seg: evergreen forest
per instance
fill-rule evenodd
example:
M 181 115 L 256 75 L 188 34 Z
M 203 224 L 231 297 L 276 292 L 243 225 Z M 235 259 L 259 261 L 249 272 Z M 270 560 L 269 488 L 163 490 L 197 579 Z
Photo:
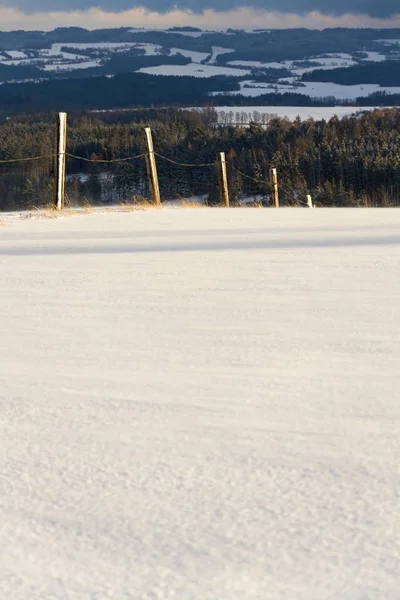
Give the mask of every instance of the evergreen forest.
M 66 198 L 72 204 L 110 204 L 130 202 L 149 196 L 145 161 L 141 155 L 145 152 L 143 132 L 145 126 L 152 127 L 162 201 L 202 195 L 209 204 L 219 204 L 218 178 L 215 163 L 218 152 L 226 152 L 230 196 L 232 205 L 240 205 L 246 197 L 261 197 L 267 206 L 270 202 L 269 170 L 275 166 L 279 172 L 280 200 L 283 205 L 301 205 L 307 194 L 311 194 L 316 206 L 396 206 L 400 204 L 400 110 L 386 109 L 339 119 L 293 121 L 272 117 L 261 119 L 255 115 L 249 125 L 218 124 L 216 111 L 212 108 L 195 111 L 170 109 L 69 114 Z M 15 117 L 0 123 L 0 210 L 18 210 L 50 205 L 54 197 L 55 113 Z

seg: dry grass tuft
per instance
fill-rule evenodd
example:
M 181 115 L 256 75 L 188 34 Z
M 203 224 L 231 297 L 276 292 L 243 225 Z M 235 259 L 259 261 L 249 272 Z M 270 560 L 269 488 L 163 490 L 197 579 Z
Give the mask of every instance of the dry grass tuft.
M 90 214 L 94 212 L 94 208 L 92 204 L 85 198 L 82 204 L 79 208 L 79 212 L 86 214 Z
M 54 205 L 53 204 L 49 204 L 42 207 L 37 207 L 35 206 L 33 207 L 36 212 L 37 216 L 47 219 L 57 219 L 61 215 L 61 211 L 58 211 Z
M 8 224 L 5 220 L 1 219 L 0 220 L 0 227 L 7 227 L 8 225 Z
M 132 200 L 121 202 L 120 205 L 122 207 L 126 210 L 129 211 L 144 210 L 155 209 L 156 205 L 147 199 L 143 197 L 133 197 Z
M 202 203 L 197 201 L 197 200 L 192 199 L 188 198 L 190 199 L 181 199 L 180 206 L 184 208 L 203 208 L 206 206 Z

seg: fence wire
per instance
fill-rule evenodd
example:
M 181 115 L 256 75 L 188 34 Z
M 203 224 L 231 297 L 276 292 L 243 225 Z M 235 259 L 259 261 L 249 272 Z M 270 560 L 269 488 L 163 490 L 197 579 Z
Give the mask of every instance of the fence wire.
M 113 159 L 92 159 L 81 156 L 78 156 L 68 152 L 66 154 L 67 157 L 79 160 L 84 162 L 91 163 L 97 163 L 101 164 L 103 163 L 108 164 L 128 162 L 145 157 L 144 153 L 136 155 L 137 156 L 128 157 Z
M 0 159 L 0 165 L 3 164 L 13 164 L 28 162 L 33 162 L 41 160 L 47 160 L 54 159 L 57 155 L 58 154 L 55 154 L 51 155 L 46 155 L 31 157 L 25 157 L 9 159 Z
M 80 154 L 81 147 L 66 151 L 66 182 L 65 187 L 66 205 L 79 205 L 83 203 L 111 205 L 148 199 L 152 195 L 149 186 L 145 152 L 114 158 L 105 158 Z M 0 158 L 0 210 L 12 210 L 52 204 L 54 200 L 55 185 L 54 181 L 57 153 L 46 153 L 30 157 Z M 221 202 L 221 195 L 218 163 L 217 159 L 207 162 L 182 162 L 177 157 L 155 152 L 159 184 L 162 201 L 187 201 L 217 205 Z M 251 164 L 241 164 L 227 156 L 226 162 L 230 200 L 231 206 L 255 202 L 267 205 L 271 204 L 271 186 L 267 165 Z M 282 204 L 306 205 L 291 190 L 279 183 L 279 193 Z

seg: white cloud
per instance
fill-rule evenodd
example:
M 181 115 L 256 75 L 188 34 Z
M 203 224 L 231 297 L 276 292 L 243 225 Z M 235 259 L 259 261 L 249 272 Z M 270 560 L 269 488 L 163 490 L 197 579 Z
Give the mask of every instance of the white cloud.
M 107 12 L 94 8 L 84 11 L 48 12 L 28 14 L 11 7 L 0 6 L 0 30 L 27 29 L 50 30 L 60 26 L 80 26 L 90 29 L 126 26 L 164 28 L 175 26 L 190 25 L 202 28 L 259 28 L 261 23 L 263 27 L 275 29 L 302 27 L 320 29 L 331 27 L 388 27 L 392 28 L 400 27 L 400 14 L 389 19 L 373 19 L 366 15 L 347 14 L 340 16 L 329 16 L 316 11 L 303 15 L 288 13 L 284 14 L 249 8 L 242 8 L 221 13 L 209 9 L 200 14 L 194 14 L 190 11 L 175 10 L 164 14 L 147 10 L 143 8 L 136 8 L 121 12 Z

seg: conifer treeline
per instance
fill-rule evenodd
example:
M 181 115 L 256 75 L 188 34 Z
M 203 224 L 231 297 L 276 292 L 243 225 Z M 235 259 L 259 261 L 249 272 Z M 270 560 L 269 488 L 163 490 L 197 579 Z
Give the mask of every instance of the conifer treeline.
M 242 196 L 269 193 L 268 175 L 271 165 L 279 169 L 282 204 L 295 204 L 310 192 L 319 206 L 387 206 L 400 204 L 400 110 L 382 110 L 356 117 L 333 118 L 328 121 L 271 119 L 265 124 L 253 122 L 248 127 L 231 125 L 218 127 L 213 109 L 200 112 L 169 110 L 70 116 L 68 134 L 68 152 L 85 158 L 108 160 L 133 156 L 144 151 L 142 131 L 145 125 L 152 126 L 156 152 L 179 163 L 212 163 L 220 151 L 227 152 L 229 181 L 232 203 L 239 203 Z M 133 197 L 148 194 L 144 159 L 107 165 L 68 158 L 68 175 L 67 194 L 72 202 L 110 203 L 128 201 Z M 0 164 L 0 210 L 12 210 L 44 205 L 52 201 L 53 193 L 53 159 L 47 158 L 32 163 Z M 54 114 L 46 117 L 26 117 L 0 124 L 0 160 L 38 156 L 51 156 L 54 151 Z M 210 203 L 217 202 L 218 192 L 214 167 L 197 168 L 180 166 L 158 158 L 158 165 L 161 193 L 164 199 L 207 193 Z

